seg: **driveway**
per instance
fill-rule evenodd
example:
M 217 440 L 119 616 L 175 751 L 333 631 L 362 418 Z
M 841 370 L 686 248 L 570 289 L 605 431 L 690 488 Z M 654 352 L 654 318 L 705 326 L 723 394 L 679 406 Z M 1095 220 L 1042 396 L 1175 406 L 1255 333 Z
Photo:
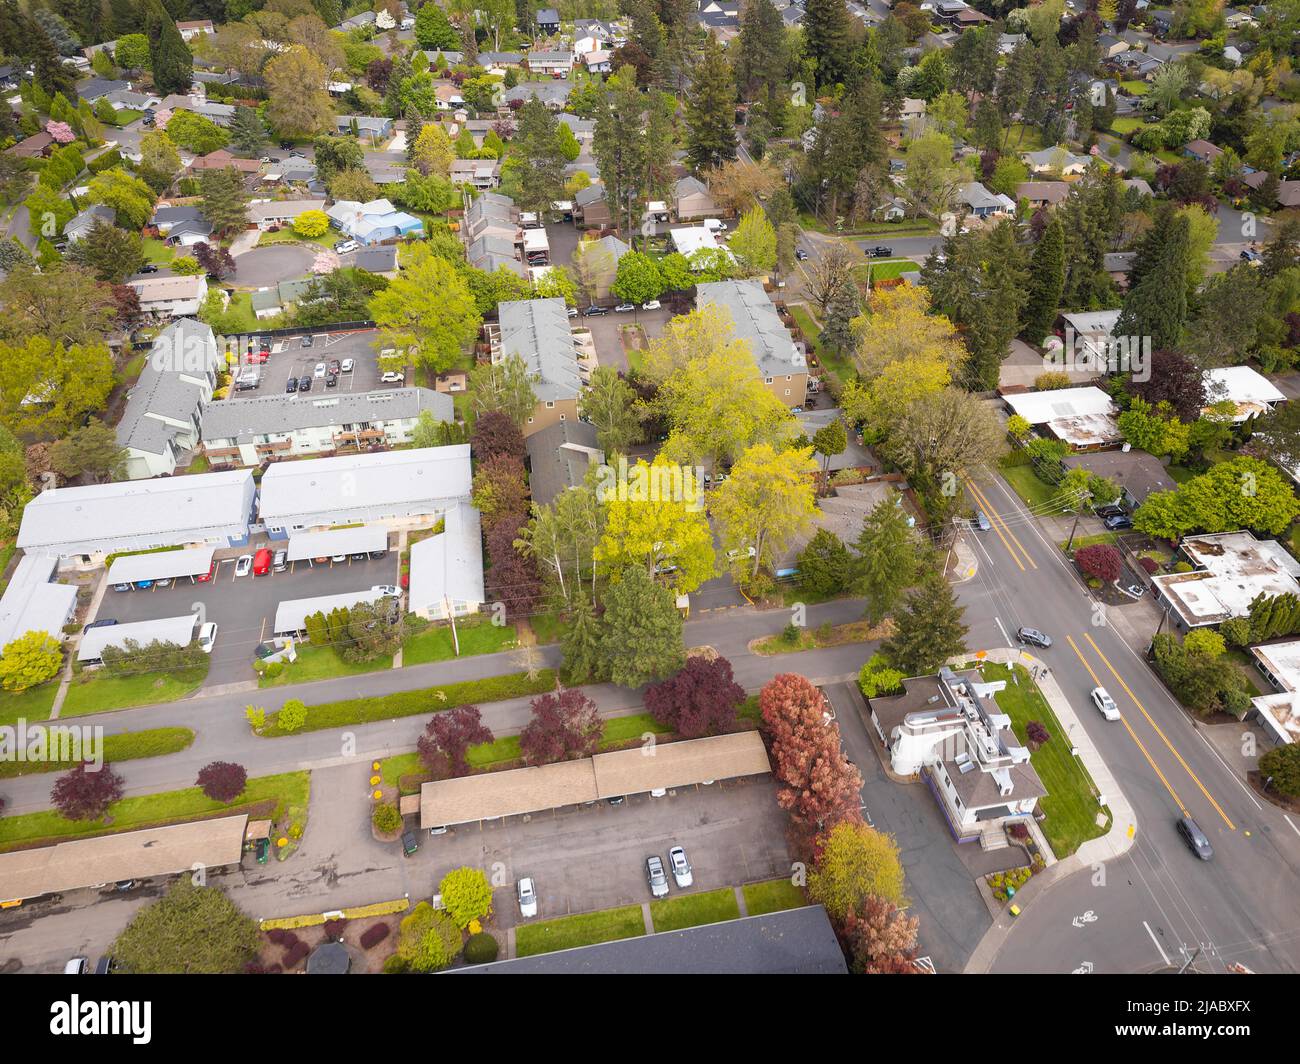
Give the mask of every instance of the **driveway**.
M 238 286 L 255 288 L 271 286 L 283 281 L 303 277 L 309 273 L 316 251 L 310 247 L 294 244 L 278 244 L 256 248 L 235 257 L 236 270 L 233 280 Z
M 640 325 L 647 339 L 651 340 L 661 335 L 665 324 L 672 316 L 672 310 L 665 304 L 659 310 L 649 311 L 638 310 L 630 313 L 609 313 L 605 315 L 581 316 L 577 320 L 590 330 L 596 347 L 597 363 L 601 366 L 612 366 L 625 374 L 631 370 L 621 342 L 621 327 L 631 325 Z
M 248 398 L 281 392 L 290 376 L 312 378 L 312 390 L 302 395 L 305 400 L 354 391 L 396 388 L 401 384 L 381 384 L 374 341 L 378 333 L 373 328 L 351 332 L 323 332 L 298 334 L 274 339 L 268 359 L 262 363 L 250 363 L 247 351 L 240 351 L 240 368 L 249 367 L 260 371 L 260 385 L 254 389 L 232 393 L 232 398 Z M 325 381 L 313 376 L 315 364 L 322 362 L 350 359 L 355 363 L 352 372 L 339 374 L 336 388 L 326 388 Z M 304 347 L 302 341 L 305 334 L 312 337 L 311 347 Z

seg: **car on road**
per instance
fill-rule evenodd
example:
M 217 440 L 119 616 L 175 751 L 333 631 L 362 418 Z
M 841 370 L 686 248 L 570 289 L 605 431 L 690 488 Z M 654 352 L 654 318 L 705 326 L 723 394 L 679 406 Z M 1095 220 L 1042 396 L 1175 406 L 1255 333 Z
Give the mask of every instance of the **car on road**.
M 63 974 L 68 975 L 74 975 L 89 974 L 89 964 L 87 956 L 76 956 L 65 963 Z
M 358 244 L 352 240 L 348 240 L 334 244 L 334 251 L 338 254 L 347 254 L 357 250 Z
M 298 382 L 296 377 L 290 377 L 286 383 L 285 392 L 288 393 L 295 393 L 298 389 Z
M 566 313 L 568 318 L 575 318 L 580 314 L 577 308 L 572 306 L 566 307 Z
M 1133 528 L 1133 518 L 1127 514 L 1116 514 L 1104 518 L 1103 523 L 1108 530 L 1113 531 L 1124 530 Z
M 974 526 L 981 532 L 986 532 L 990 530 L 992 526 L 986 515 L 981 511 L 976 511 L 973 522 Z
M 213 622 L 206 622 L 200 628 L 197 643 L 204 653 L 210 654 L 214 647 L 218 629 L 218 625 Z
M 682 847 L 676 846 L 669 850 L 668 855 L 669 864 L 676 884 L 679 888 L 687 888 L 693 885 L 692 868 Z
M 622 303 L 614 307 L 614 313 L 622 313 L 633 312 L 637 309 L 635 304 L 631 303 Z
M 645 860 L 646 872 L 648 884 L 653 897 L 660 898 L 669 894 L 669 888 L 662 861 L 658 855 L 652 855 Z
M 523 877 L 518 880 L 517 887 L 517 897 L 521 916 L 525 918 L 536 917 L 538 910 L 538 903 L 534 880 L 530 877 Z
M 1240 252 L 1239 257 L 1241 261 L 1252 263 L 1258 263 L 1263 261 L 1263 257 L 1261 253 L 1254 249 L 1245 249 Z
M 236 563 L 234 576 L 239 577 L 248 576 L 251 571 L 253 563 L 253 555 L 250 554 L 240 555 Z
M 326 375 L 328 371 L 327 363 L 323 362 L 317 362 L 312 373 L 315 379 L 323 379 Z
M 609 313 L 609 308 L 596 305 L 590 305 L 582 312 L 586 316 L 603 316 Z
M 641 309 L 645 311 L 651 311 L 660 309 L 662 305 L 659 300 L 655 299 L 646 302 L 641 305 Z
M 1046 649 L 1052 647 L 1052 639 L 1046 634 L 1034 628 L 1021 626 L 1017 631 L 1017 637 L 1020 642 Z
M 392 371 L 385 371 L 381 377 L 381 382 L 386 383 L 404 383 L 405 377 L 403 373 Z
M 809 257 L 809 253 L 805 250 L 801 248 L 797 248 L 795 252 L 796 261 L 806 261 Z
M 1213 856 L 1213 850 L 1208 838 L 1202 830 L 1190 816 L 1183 816 L 1176 821 L 1176 830 L 1187 845 L 1198 858 L 1204 861 L 1210 861 Z
M 340 368 L 342 373 L 351 373 L 354 371 L 355 365 L 354 359 L 350 358 L 346 358 L 341 361 Z
M 307 334 L 301 337 L 301 348 L 311 348 L 314 342 L 314 338 L 311 334 Z
M 1117 705 L 1104 687 L 1098 686 L 1091 691 L 1091 699 L 1106 720 L 1112 721 L 1121 720 L 1121 714 Z
M 116 625 L 118 621 L 112 618 L 102 618 L 88 623 L 83 629 L 83 634 L 97 628 L 108 627 Z
M 889 246 L 880 245 L 872 248 L 870 252 L 871 257 L 889 257 L 893 255 L 893 249 Z

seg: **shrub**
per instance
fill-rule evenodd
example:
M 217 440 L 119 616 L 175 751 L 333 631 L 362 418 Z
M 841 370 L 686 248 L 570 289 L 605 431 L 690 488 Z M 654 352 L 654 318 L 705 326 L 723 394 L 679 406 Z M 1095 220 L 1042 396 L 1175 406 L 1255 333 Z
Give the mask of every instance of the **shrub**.
M 385 960 L 383 967 L 384 974 L 408 974 L 410 971 L 410 965 L 406 958 L 398 954 L 394 953 Z
M 1174 565 L 1174 573 L 1187 573 L 1193 571 L 1193 566 L 1187 561 L 1180 560 Z
M 1027 825 L 1023 823 L 1017 822 L 1008 825 L 1007 830 L 1009 835 L 1016 840 L 1023 841 L 1029 839 L 1029 830 Z
M 876 653 L 863 666 L 859 675 L 859 685 L 863 695 L 869 699 L 877 696 L 895 694 L 902 689 L 904 676 L 902 672 L 890 666 L 882 654 Z
M 389 803 L 380 803 L 375 808 L 372 815 L 372 821 L 376 831 L 385 834 L 390 834 L 401 829 L 403 824 L 403 819 L 397 806 Z
M 1031 428 L 1031 423 L 1021 415 L 1015 414 L 1009 417 L 1007 423 L 1007 431 L 1013 438 L 1019 441 L 1023 440 L 1030 434 Z
M 310 951 L 310 947 L 306 943 L 299 941 L 286 952 L 283 963 L 286 969 L 295 967 L 304 961 Z
M 1041 745 L 1049 741 L 1050 734 L 1042 723 L 1038 721 L 1029 721 L 1026 726 L 1026 735 L 1028 740 L 1037 744 Z
M 387 938 L 391 931 L 390 925 L 384 923 L 377 923 L 366 930 L 360 937 L 359 942 L 362 949 L 367 950 L 371 949 Z
M 324 932 L 328 940 L 333 941 L 341 941 L 348 921 L 344 919 L 333 919 L 327 921 L 324 925 Z
M 274 678 L 280 676 L 284 669 L 284 665 L 282 661 L 275 661 L 266 663 L 262 671 L 267 678 Z
M 1123 563 L 1122 556 L 1117 548 L 1109 544 L 1095 544 L 1079 549 L 1075 555 L 1075 561 L 1081 571 L 1086 575 L 1102 581 L 1113 582 L 1119 579 L 1123 571 Z
M 470 936 L 466 944 L 463 955 L 467 962 L 476 964 L 494 961 L 498 957 L 499 946 L 494 936 L 485 932 L 481 932 Z
M 1147 574 L 1153 574 L 1157 572 L 1159 568 L 1159 563 L 1153 558 L 1143 556 L 1139 558 L 1139 564 Z
M 1060 371 L 1049 371 L 1038 375 L 1034 381 L 1034 387 L 1039 391 L 1057 390 L 1071 387 L 1071 380 L 1067 373 Z
M 792 623 L 785 626 L 781 634 L 781 640 L 786 643 L 791 644 L 796 644 L 800 641 L 801 633 L 801 629 Z
M 1242 617 L 1233 617 L 1220 625 L 1219 632 L 1227 643 L 1236 647 L 1246 647 L 1251 641 L 1251 633 L 1249 619 Z

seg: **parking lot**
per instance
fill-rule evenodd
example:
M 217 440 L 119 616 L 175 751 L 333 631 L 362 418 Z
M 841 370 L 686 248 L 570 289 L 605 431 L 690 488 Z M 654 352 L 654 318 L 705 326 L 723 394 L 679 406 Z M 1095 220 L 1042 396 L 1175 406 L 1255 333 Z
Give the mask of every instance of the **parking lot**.
M 415 875 L 421 890 L 435 891 L 443 874 L 462 865 L 483 868 L 497 889 L 493 906 L 499 926 L 510 927 L 521 922 L 514 894 L 516 880 L 531 875 L 537 886 L 540 919 L 652 901 L 645 875 L 645 858 L 657 853 L 664 862 L 672 845 L 683 845 L 692 865 L 694 884 L 684 892 L 694 893 L 790 875 L 790 861 L 784 842 L 786 820 L 775 799 L 776 785 L 768 777 L 673 789 L 665 797 L 631 796 L 615 807 L 602 800 L 590 806 L 573 806 L 541 814 L 458 826 L 437 837 L 420 831 L 420 851 L 409 860 L 429 868 L 427 886 Z M 683 892 L 670 880 L 670 897 Z
M 312 387 L 306 396 L 399 387 L 397 383 L 381 384 L 376 351 L 373 345 L 377 330 L 360 330 L 355 332 L 309 333 L 312 338 L 311 347 L 302 347 L 303 334 L 273 338 L 269 358 L 260 364 L 250 359 L 246 348 L 240 352 L 240 365 L 236 375 L 246 367 L 260 371 L 261 380 L 258 388 L 231 392 L 231 398 L 246 398 L 283 392 L 289 376 L 312 378 Z M 355 367 L 350 373 L 340 373 L 336 388 L 326 388 L 326 380 L 314 377 L 314 369 L 319 362 L 341 361 L 351 358 Z M 256 349 L 258 340 L 255 334 L 251 339 Z
M 276 608 L 280 601 L 360 591 L 379 584 L 397 584 L 398 554 L 391 551 L 386 558 L 325 563 L 295 562 L 285 572 L 254 576 L 235 577 L 236 558 L 264 545 L 274 549 L 286 546 L 285 542 L 259 543 L 242 551 L 223 552 L 212 582 L 193 582 L 186 577 L 166 587 L 120 592 L 107 588 L 94 619 L 112 618 L 121 623 L 165 618 L 200 611 L 202 621 L 214 621 L 219 627 L 207 682 L 207 686 L 252 680 L 251 666 L 257 644 L 270 638 Z

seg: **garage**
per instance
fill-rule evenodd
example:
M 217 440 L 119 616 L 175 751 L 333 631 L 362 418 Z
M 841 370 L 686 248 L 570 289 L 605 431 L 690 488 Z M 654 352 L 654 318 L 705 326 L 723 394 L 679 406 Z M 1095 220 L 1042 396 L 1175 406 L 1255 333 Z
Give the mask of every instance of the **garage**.
M 215 548 L 210 547 L 193 548 L 123 556 L 115 559 L 108 570 L 108 583 L 114 586 L 147 581 L 155 582 L 189 577 L 193 580 L 212 571 Z
M 78 650 L 78 660 L 83 663 L 100 662 L 104 648 L 112 646 L 123 647 L 129 639 L 142 648 L 154 642 L 169 643 L 184 647 L 191 642 L 199 618 L 196 613 L 189 613 L 182 616 L 92 628 L 83 635 Z
M 362 526 L 291 534 L 288 543 L 288 561 L 292 562 L 364 553 L 368 555 L 388 550 L 388 533 L 386 527 L 366 525 Z

